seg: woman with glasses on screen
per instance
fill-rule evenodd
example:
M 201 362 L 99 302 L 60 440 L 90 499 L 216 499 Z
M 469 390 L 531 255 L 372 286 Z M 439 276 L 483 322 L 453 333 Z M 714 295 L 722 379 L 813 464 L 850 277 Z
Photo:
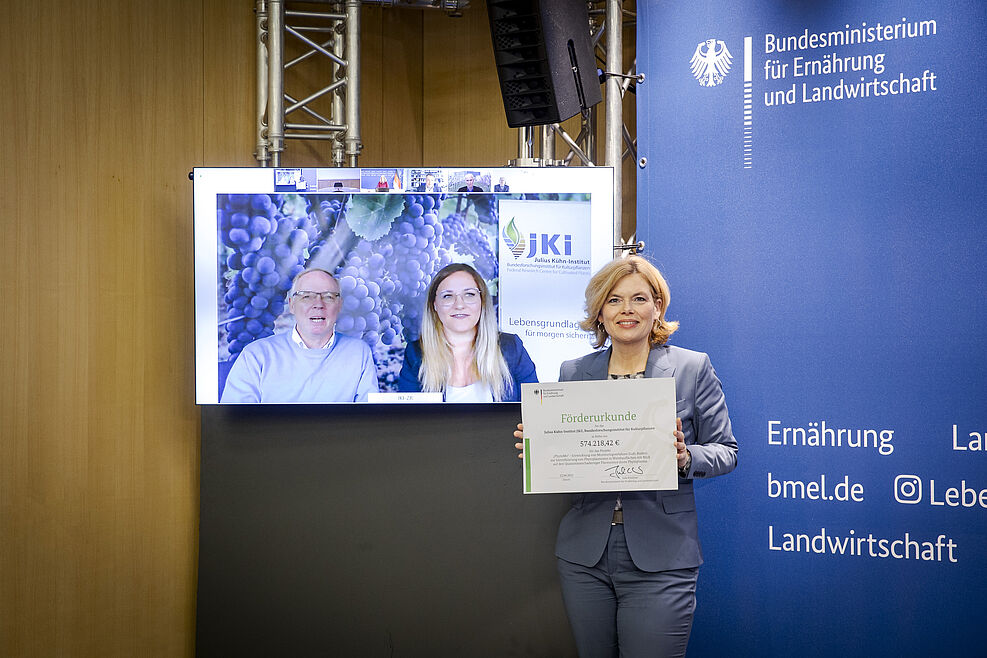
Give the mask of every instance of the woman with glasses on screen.
M 630 658 L 645 656 L 684 656 L 692 626 L 698 568 L 702 561 L 692 480 L 726 474 L 735 468 L 737 447 L 721 386 L 707 355 L 667 344 L 678 323 L 665 318 L 670 296 L 668 285 L 657 268 L 640 256 L 611 261 L 592 277 L 585 292 L 586 315 L 580 326 L 593 334 L 594 352 L 561 364 L 560 381 L 675 377 L 677 427 L 674 434 L 679 479 L 677 489 L 574 494 L 571 508 L 561 521 L 556 544 L 557 565 L 564 603 L 580 656 L 619 656 Z M 523 425 L 518 425 L 516 449 L 523 450 Z
M 420 340 L 408 344 L 398 382 L 399 392 L 442 392 L 446 402 L 520 401 L 520 383 L 537 381 L 535 368 L 518 335 L 498 332 L 496 316 L 487 286 L 475 269 L 466 264 L 454 263 L 445 267 L 435 275 L 428 289 L 422 324 Z

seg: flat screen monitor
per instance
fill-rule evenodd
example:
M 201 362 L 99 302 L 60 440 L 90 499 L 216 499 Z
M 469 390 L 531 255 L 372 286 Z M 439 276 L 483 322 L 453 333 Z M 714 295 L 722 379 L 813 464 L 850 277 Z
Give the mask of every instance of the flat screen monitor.
M 578 326 L 584 315 L 584 289 L 591 275 L 613 257 L 613 168 L 368 167 L 364 168 L 196 168 L 193 172 L 194 219 L 196 404 L 503 401 L 516 399 L 516 378 L 557 381 L 561 362 L 589 351 L 591 337 Z M 453 377 L 440 364 L 440 351 L 450 362 L 473 321 L 473 366 Z M 428 303 L 429 285 L 450 264 L 464 264 L 473 269 L 440 276 L 434 302 Z M 489 345 L 500 347 L 502 363 Z

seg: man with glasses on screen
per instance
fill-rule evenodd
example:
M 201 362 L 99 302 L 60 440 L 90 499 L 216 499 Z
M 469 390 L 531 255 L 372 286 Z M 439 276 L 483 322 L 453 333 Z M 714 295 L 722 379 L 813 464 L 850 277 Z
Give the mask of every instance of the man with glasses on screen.
M 369 393 L 378 391 L 377 375 L 370 348 L 363 340 L 336 333 L 333 329 L 342 304 L 339 282 L 327 271 L 313 268 L 305 270 L 297 275 L 288 294 L 288 308 L 296 320 L 292 331 L 254 341 L 246 346 L 231 368 L 221 399 L 222 403 L 317 403 L 366 401 Z
M 436 183 L 434 174 L 430 173 L 427 173 L 424 178 L 424 182 L 418 185 L 415 189 L 416 192 L 433 193 L 439 193 L 440 189 Z

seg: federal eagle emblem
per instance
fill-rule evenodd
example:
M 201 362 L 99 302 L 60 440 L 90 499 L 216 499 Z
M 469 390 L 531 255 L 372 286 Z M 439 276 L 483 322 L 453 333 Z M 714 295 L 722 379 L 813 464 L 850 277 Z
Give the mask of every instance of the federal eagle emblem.
M 698 44 L 690 62 L 692 73 L 702 86 L 710 87 L 720 84 L 729 71 L 732 57 L 725 44 L 722 40 L 708 39 Z

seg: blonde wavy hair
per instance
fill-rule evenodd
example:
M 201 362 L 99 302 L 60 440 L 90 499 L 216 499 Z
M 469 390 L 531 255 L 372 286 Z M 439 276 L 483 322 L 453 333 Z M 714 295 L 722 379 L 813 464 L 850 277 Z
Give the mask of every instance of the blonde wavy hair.
M 679 327 L 679 322 L 666 320 L 665 315 L 670 302 L 670 291 L 667 283 L 658 269 L 642 256 L 633 255 L 625 258 L 617 258 L 606 265 L 592 276 L 585 291 L 585 307 L 586 317 L 580 323 L 581 329 L 594 334 L 593 347 L 599 348 L 605 345 L 609 337 L 604 326 L 599 317 L 606 300 L 617 283 L 626 276 L 633 274 L 641 274 L 649 284 L 652 294 L 660 304 L 659 316 L 652 329 L 649 339 L 651 345 L 663 345 Z
M 513 392 L 513 382 L 510 372 L 501 352 L 496 317 L 489 291 L 483 279 L 473 267 L 462 263 L 453 263 L 441 269 L 434 277 L 428 288 L 421 330 L 422 362 L 418 375 L 423 391 L 444 392 L 452 370 L 454 359 L 451 348 L 445 336 L 440 318 L 434 307 L 438 288 L 445 279 L 457 272 L 465 272 L 472 277 L 481 296 L 481 310 L 473 346 L 473 374 L 477 380 L 489 386 L 494 400 L 499 402 Z

